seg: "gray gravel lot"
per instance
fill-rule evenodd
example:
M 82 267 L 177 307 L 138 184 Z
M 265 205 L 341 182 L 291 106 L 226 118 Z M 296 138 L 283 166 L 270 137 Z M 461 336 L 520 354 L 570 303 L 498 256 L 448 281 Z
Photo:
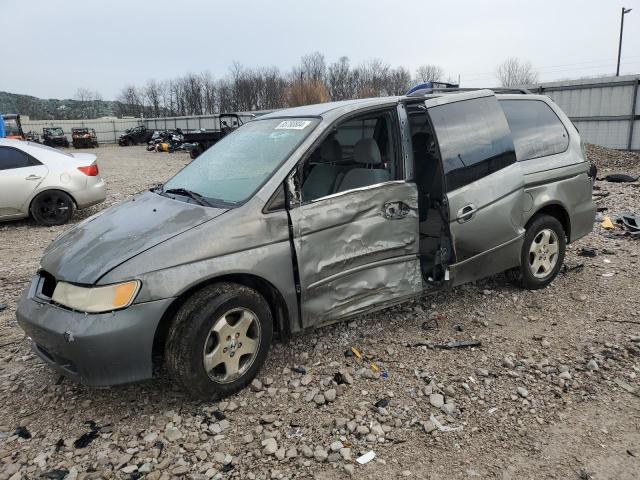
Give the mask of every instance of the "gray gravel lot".
M 478 478 L 637 479 L 640 471 L 640 398 L 624 388 L 640 388 L 640 289 L 638 279 L 640 241 L 596 227 L 593 233 L 568 248 L 565 271 L 547 289 L 534 292 L 522 291 L 498 276 L 312 332 L 274 346 L 257 382 L 239 394 L 220 402 L 200 403 L 187 399 L 160 371 L 157 379 L 143 384 L 96 390 L 62 380 L 31 354 L 15 319 L 15 303 L 37 266 L 44 247 L 68 227 L 44 228 L 27 221 L 0 224 L 0 303 L 7 305 L 0 317 L 0 479 L 36 478 L 48 471 L 51 478 L 275 478 L 422 478 L 439 479 Z M 145 152 L 143 147 L 102 147 L 95 152 L 108 187 L 108 202 L 75 215 L 75 222 L 167 178 L 188 162 L 188 155 Z M 595 185 L 609 194 L 597 202 L 611 216 L 627 211 L 640 212 L 640 183 L 616 184 L 599 181 Z M 588 153 L 604 174 L 614 172 L 640 175 L 640 156 L 592 147 Z M 470 338 L 482 341 L 481 347 L 445 350 L 429 345 Z M 373 450 L 377 457 L 366 465 L 357 464 L 356 457 Z M 596 248 L 596 257 L 578 256 L 582 248 Z M 344 355 L 355 346 L 367 359 Z M 77 439 L 91 440 L 85 447 Z

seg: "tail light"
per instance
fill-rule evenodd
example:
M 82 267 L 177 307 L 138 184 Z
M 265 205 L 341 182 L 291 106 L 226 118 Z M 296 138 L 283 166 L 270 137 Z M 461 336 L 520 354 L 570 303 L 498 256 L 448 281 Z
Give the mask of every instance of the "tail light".
M 99 174 L 99 170 L 97 164 L 94 163 L 94 164 L 87 166 L 78 167 L 78 170 L 88 176 L 98 176 Z

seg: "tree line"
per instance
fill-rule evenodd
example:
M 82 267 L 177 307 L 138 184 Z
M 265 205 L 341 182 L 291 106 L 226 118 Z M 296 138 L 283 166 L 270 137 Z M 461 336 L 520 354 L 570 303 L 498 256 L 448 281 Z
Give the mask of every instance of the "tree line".
M 44 100 L 33 97 L 0 92 L 0 111 L 16 111 L 35 119 L 84 119 L 111 116 L 154 117 L 200 115 L 223 112 L 267 110 L 329 101 L 403 94 L 413 85 L 428 81 L 452 81 L 440 66 L 429 64 L 420 65 L 413 73 L 404 67 L 393 67 L 380 60 L 372 60 L 356 66 L 351 64 L 348 57 L 344 56 L 329 64 L 320 52 L 315 52 L 302 57 L 299 64 L 286 73 L 275 67 L 246 67 L 235 62 L 224 77 L 216 79 L 208 72 L 196 74 L 191 73 L 172 79 L 161 81 L 150 79 L 142 86 L 128 85 L 121 90 L 115 101 L 103 100 L 99 92 L 84 88 L 78 89 L 73 100 Z M 537 83 L 538 76 L 530 63 L 511 57 L 496 67 L 495 74 L 502 87 Z
M 123 88 L 117 98 L 115 107 L 117 116 L 152 117 L 200 115 L 229 111 L 245 111 L 266 110 L 339 100 L 404 94 L 413 84 L 429 81 L 444 81 L 444 71 L 441 67 L 426 64 L 418 67 L 413 74 L 402 66 L 394 68 L 380 60 L 372 60 L 357 66 L 352 66 L 347 56 L 328 64 L 324 56 L 317 51 L 302 57 L 300 63 L 288 72 L 282 72 L 276 67 L 263 67 L 249 68 L 234 62 L 225 78 L 216 79 L 208 72 L 196 74 L 190 73 L 180 77 L 163 81 L 152 79 L 142 86 L 128 85 Z
M 151 79 L 143 86 L 128 85 L 122 89 L 115 103 L 115 114 L 119 116 L 150 117 L 201 115 L 221 112 L 265 110 L 357 98 L 402 95 L 413 85 L 429 81 L 445 81 L 453 83 L 440 66 L 429 64 L 420 65 L 413 74 L 403 66 L 395 68 L 380 60 L 372 60 L 357 66 L 352 66 L 348 57 L 344 56 L 332 63 L 327 63 L 323 54 L 315 52 L 302 57 L 300 63 L 288 72 L 282 72 L 276 67 L 262 67 L 250 68 L 234 62 L 225 77 L 215 80 L 209 72 L 197 74 L 190 73 L 173 79 L 162 81 Z M 505 87 L 537 83 L 538 75 L 529 62 L 510 57 L 496 67 L 495 74 L 501 85 Z

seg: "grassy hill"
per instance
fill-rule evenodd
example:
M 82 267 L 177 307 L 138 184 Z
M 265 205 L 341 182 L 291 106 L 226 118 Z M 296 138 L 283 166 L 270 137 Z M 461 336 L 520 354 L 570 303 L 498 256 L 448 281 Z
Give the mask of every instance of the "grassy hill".
M 0 113 L 18 113 L 22 115 L 26 115 L 35 120 L 70 119 L 81 119 L 115 115 L 117 102 L 100 100 L 94 101 L 81 101 L 70 99 L 41 99 L 36 97 L 25 95 L 9 93 L 0 91 Z

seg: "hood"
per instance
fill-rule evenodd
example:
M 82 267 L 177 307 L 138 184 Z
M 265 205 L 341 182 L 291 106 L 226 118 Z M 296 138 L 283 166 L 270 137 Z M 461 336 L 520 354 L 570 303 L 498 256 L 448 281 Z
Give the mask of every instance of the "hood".
M 105 274 L 127 260 L 165 241 L 225 213 L 225 209 L 205 207 L 169 198 L 147 191 L 136 196 L 129 200 L 114 206 L 80 223 L 54 241 L 46 250 L 41 262 L 41 268 L 53 275 L 59 280 L 82 284 L 94 284 Z

